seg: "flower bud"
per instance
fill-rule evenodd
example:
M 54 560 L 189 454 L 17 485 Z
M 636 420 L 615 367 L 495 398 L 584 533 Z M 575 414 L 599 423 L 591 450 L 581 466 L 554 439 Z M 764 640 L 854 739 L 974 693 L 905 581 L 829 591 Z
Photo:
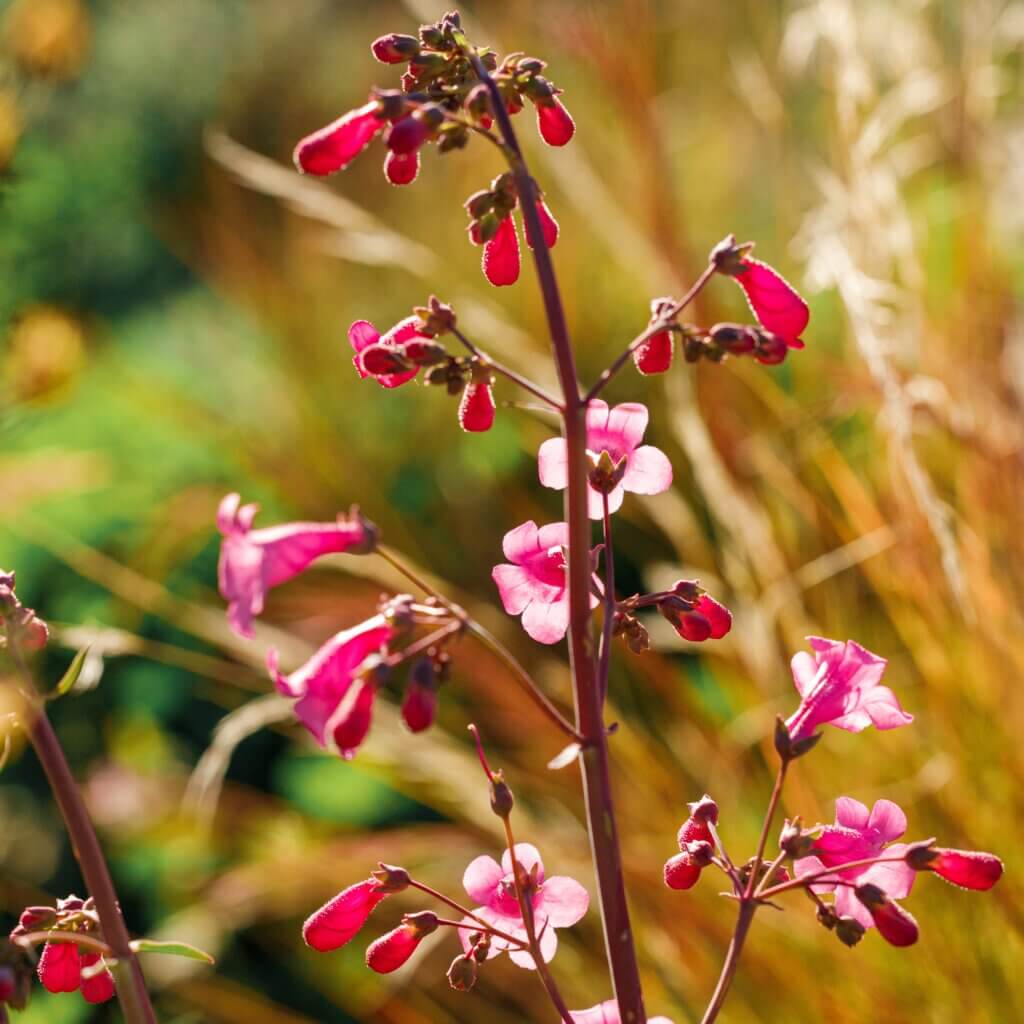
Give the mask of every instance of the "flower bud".
M 410 885 L 411 879 L 409 873 L 403 867 L 384 864 L 380 862 L 377 870 L 370 873 L 382 892 L 386 894 L 391 894 L 403 891 Z
M 705 840 L 692 841 L 687 842 L 685 851 L 693 865 L 699 868 L 703 868 L 711 864 L 714 856 L 714 846 L 709 842 Z
M 463 430 L 469 432 L 486 432 L 493 426 L 496 409 L 492 388 L 489 380 L 474 380 L 464 389 L 458 412 L 459 423 Z
M 693 887 L 699 879 L 702 868 L 692 863 L 688 853 L 683 852 L 673 856 L 664 864 L 663 875 L 665 883 L 669 888 L 677 890 L 687 890 Z
M 423 45 L 432 49 L 442 49 L 445 45 L 445 35 L 444 30 L 437 25 L 422 25 L 419 30 L 419 38 Z
M 688 804 L 691 814 L 691 820 L 703 826 L 703 830 L 700 834 L 700 838 L 710 838 L 710 833 L 707 829 L 707 823 L 717 825 L 719 818 L 719 809 L 717 804 L 711 796 L 705 793 L 699 800 Z M 692 837 L 689 833 L 686 838 L 692 838 L 696 836 L 696 831 Z
M 403 63 L 408 61 L 420 52 L 420 43 L 415 37 L 394 33 L 379 37 L 371 44 L 371 51 L 374 57 L 382 63 L 391 64 Z
M 492 192 L 488 190 L 482 190 L 473 194 L 465 201 L 464 206 L 471 218 L 478 219 L 494 207 L 494 196 Z
M 712 250 L 709 256 L 709 260 L 718 272 L 732 276 L 743 273 L 746 269 L 743 264 L 743 260 L 753 247 L 753 242 L 738 244 L 734 234 L 730 234 L 716 245 Z
M 31 906 L 24 909 L 20 915 L 18 924 L 12 932 L 11 936 L 26 934 L 30 932 L 45 930 L 54 926 L 57 916 L 54 908 L 47 906 Z
M 366 954 L 366 963 L 374 971 L 382 974 L 391 973 L 405 964 L 415 951 L 423 938 L 438 928 L 438 917 L 430 911 L 420 913 L 406 916 L 401 925 L 375 940 L 368 948 Z
M 745 354 L 753 351 L 757 343 L 756 333 L 750 328 L 743 325 L 731 323 L 720 323 L 715 325 L 710 329 L 709 336 L 714 343 L 729 354 Z
M 391 893 L 407 886 L 385 888 L 381 874 L 390 879 L 392 872 L 402 872 L 408 885 L 408 875 L 401 869 L 381 866 L 381 872 L 375 872 L 374 876 L 344 890 L 310 916 L 303 925 L 303 938 L 307 945 L 320 952 L 327 952 L 342 947 L 357 934 L 377 904 Z
M 914 944 L 918 938 L 918 926 L 912 915 L 889 897 L 878 887 L 872 884 L 859 885 L 855 890 L 856 897 L 868 910 L 875 925 L 884 939 L 894 946 L 902 947 Z
M 422 51 L 410 60 L 409 69 L 409 74 L 413 76 L 417 83 L 429 82 L 445 71 L 449 66 L 448 60 L 443 54 Z
M 492 101 L 489 89 L 481 83 L 473 87 L 467 95 L 464 106 L 467 113 L 475 122 L 482 122 L 493 117 Z
M 685 336 L 683 343 L 683 353 L 685 361 L 692 364 L 698 362 L 709 350 L 702 339 L 694 336 Z
M 421 118 L 409 115 L 394 123 L 387 137 L 387 146 L 394 153 L 401 155 L 413 153 L 423 145 L 427 138 L 430 130 Z
M 420 161 L 418 152 L 400 154 L 389 149 L 385 157 L 384 168 L 385 176 L 390 183 L 397 186 L 403 186 L 411 184 L 417 178 L 420 167 Z
M 787 819 L 780 834 L 779 843 L 779 848 L 790 857 L 796 859 L 809 855 L 814 844 L 814 837 L 801 828 L 800 819 L 798 818 L 791 821 Z
M 469 130 L 463 125 L 452 122 L 444 123 L 439 129 L 438 150 L 442 154 L 465 148 L 469 144 Z
M 514 797 L 510 788 L 504 779 L 504 773 L 500 770 L 491 774 L 491 782 L 490 803 L 492 810 L 499 818 L 506 819 L 510 815 L 514 807 Z
M 929 870 L 950 883 L 966 889 L 986 891 L 994 886 L 1003 875 L 1003 862 L 995 855 L 978 851 L 964 851 L 931 847 L 931 842 L 914 844 L 909 847 L 906 854 L 906 861 L 915 870 Z
M 864 926 L 853 917 L 840 917 L 835 924 L 835 932 L 838 939 L 845 945 L 851 948 L 857 945 L 863 937 L 865 930 Z
M 559 147 L 568 143 L 574 135 L 575 125 L 571 116 L 558 99 L 551 94 L 550 98 L 541 100 L 537 104 L 538 129 L 543 139 L 548 145 Z M 550 88 L 550 84 L 538 77 L 531 80 L 528 90 L 535 91 L 539 88 L 537 83 L 543 83 Z
M 476 960 L 467 955 L 462 955 L 455 958 L 448 969 L 447 977 L 452 988 L 457 991 L 467 992 L 473 988 L 477 980 L 478 970 Z
M 831 905 L 820 903 L 817 910 L 816 917 L 817 921 L 824 927 L 829 930 L 835 929 L 840 919 L 837 913 Z
M 788 348 L 784 339 L 767 331 L 757 331 L 757 346 L 753 357 L 759 362 L 766 365 L 775 365 L 781 363 L 785 360 Z
M 414 733 L 422 732 L 432 725 L 436 717 L 438 700 L 437 693 L 438 686 L 432 659 L 424 656 L 415 662 L 411 671 L 401 711 L 402 717 L 407 727 Z
M 418 366 L 434 366 L 444 362 L 449 355 L 442 344 L 429 341 L 410 341 L 403 346 L 402 353 L 407 360 Z

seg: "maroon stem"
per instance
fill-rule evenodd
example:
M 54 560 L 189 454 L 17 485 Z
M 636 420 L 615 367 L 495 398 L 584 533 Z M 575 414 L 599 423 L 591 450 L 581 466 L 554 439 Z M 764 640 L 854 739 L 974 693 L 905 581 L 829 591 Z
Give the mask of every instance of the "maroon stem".
M 26 716 L 26 731 L 47 777 L 61 813 L 88 890 L 95 903 L 105 941 L 117 962 L 113 967 L 117 992 L 127 1024 L 156 1024 L 156 1019 L 146 988 L 140 964 L 130 944 L 130 939 L 105 858 L 83 800 L 56 735 L 35 693 L 29 673 L 15 644 L 10 642 L 9 647 L 12 657 L 31 692 L 27 695 L 32 705 Z
M 620 849 L 613 805 L 606 732 L 602 712 L 602 690 L 596 672 L 590 610 L 591 532 L 587 506 L 586 413 L 588 399 L 581 396 L 571 343 L 551 256 L 544 238 L 536 205 L 537 189 L 525 162 L 500 91 L 476 54 L 469 53 L 477 78 L 487 86 L 518 193 L 528 240 L 531 244 L 563 398 L 563 431 L 567 449 L 568 483 L 565 498 L 565 513 L 568 524 L 569 644 L 577 730 L 586 739 L 580 754 L 588 828 L 597 881 L 607 954 L 611 970 L 613 986 L 623 1024 L 646 1024 L 638 963 L 629 919 Z
M 726 998 L 738 965 L 740 955 L 757 906 L 754 901 L 741 901 L 735 929 L 715 991 L 700 1024 L 712 1024 L 717 1018 Z

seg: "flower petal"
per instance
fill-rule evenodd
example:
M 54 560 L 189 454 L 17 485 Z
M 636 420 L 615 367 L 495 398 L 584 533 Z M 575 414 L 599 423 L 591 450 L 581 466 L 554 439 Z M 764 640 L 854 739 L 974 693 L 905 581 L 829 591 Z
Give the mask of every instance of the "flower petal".
M 505 557 L 512 563 L 520 565 L 524 562 L 526 558 L 541 549 L 538 527 L 534 521 L 529 520 L 505 534 L 502 546 Z
M 535 583 L 527 571 L 520 566 L 502 563 L 492 568 L 492 578 L 499 590 L 499 596 L 505 611 L 511 615 L 520 615 L 536 595 Z
M 848 828 L 862 830 L 868 828 L 871 813 L 865 804 L 852 798 L 843 796 L 836 799 L 836 824 Z
M 589 906 L 589 893 L 580 883 L 568 876 L 554 876 L 545 880 L 538 895 L 537 910 L 545 915 L 551 927 L 568 927 L 578 922 L 586 913 Z
M 567 594 L 563 599 L 550 603 L 534 601 L 526 608 L 522 616 L 522 624 L 524 629 L 531 638 L 540 643 L 551 644 L 559 642 L 565 635 L 568 628 L 569 616 L 569 603 Z
M 672 466 L 667 456 L 659 449 L 653 446 L 646 445 L 635 449 L 629 457 L 628 465 L 622 484 L 625 490 L 638 494 L 651 495 L 662 493 L 671 486 L 673 478 Z
M 866 826 L 877 830 L 884 842 L 890 842 L 904 835 L 907 829 L 907 818 L 902 809 L 892 801 L 885 799 L 881 799 L 875 802 Z
M 463 885 L 470 898 L 476 902 L 486 906 L 492 899 L 505 872 L 495 859 L 486 855 L 481 855 L 474 859 L 466 868 L 463 878 Z
M 568 472 L 567 449 L 565 440 L 560 437 L 554 437 L 543 442 L 538 452 L 538 462 L 539 478 L 542 485 L 554 489 L 564 489 L 568 483 Z

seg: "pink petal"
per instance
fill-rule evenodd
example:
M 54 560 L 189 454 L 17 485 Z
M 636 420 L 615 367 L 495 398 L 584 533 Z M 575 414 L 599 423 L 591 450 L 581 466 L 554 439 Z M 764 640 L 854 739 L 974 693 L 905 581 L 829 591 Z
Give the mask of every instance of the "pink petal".
M 113 977 L 109 969 L 105 969 L 95 976 L 82 979 L 80 989 L 83 997 L 88 1004 L 100 1004 L 113 998 L 115 994 L 115 986 Z M 91 967 L 99 963 L 102 958 L 99 954 L 81 952 L 80 957 L 80 968 L 86 968 Z
M 303 925 L 303 936 L 306 944 L 321 952 L 332 951 L 348 943 L 360 930 L 374 908 L 388 895 L 374 878 L 370 878 L 344 890 L 310 916 Z
M 351 760 L 368 733 L 372 720 L 372 715 L 376 692 L 376 687 L 371 681 L 364 679 L 356 682 L 347 692 L 326 724 L 325 731 L 330 736 L 337 751 L 344 760 Z
M 522 564 L 529 556 L 534 554 L 541 549 L 538 527 L 534 521 L 529 520 L 505 534 L 503 541 L 503 554 L 511 562 L 518 565 Z
M 884 686 L 878 685 L 872 688 L 862 707 L 876 728 L 880 730 L 888 730 L 912 723 L 915 717 L 904 711 L 892 690 Z
M 836 800 L 836 825 L 858 830 L 867 829 L 871 813 L 865 804 L 850 797 L 841 797 Z
M 751 308 L 762 327 L 782 338 L 789 347 L 798 348 L 804 347 L 800 337 L 809 322 L 809 309 L 806 303 L 789 283 L 771 267 L 757 260 L 747 257 L 742 263 L 748 269 L 734 278 L 745 293 Z
M 548 250 L 554 247 L 558 239 L 559 227 L 558 223 L 553 216 L 543 200 L 537 200 L 536 207 L 541 226 L 541 232 Z M 527 232 L 526 236 L 528 245 L 533 248 Z
M 515 848 L 516 859 L 521 867 L 528 875 L 537 864 L 539 881 L 544 882 L 544 874 L 543 863 L 538 850 L 534 845 L 527 843 L 516 843 Z M 502 855 L 501 868 L 505 874 L 512 874 L 512 858 L 507 848 Z
M 239 635 L 249 639 L 253 636 L 252 619 L 263 611 L 266 586 L 264 578 L 264 554 L 260 547 L 249 542 L 246 534 L 234 534 L 223 538 L 218 565 L 218 582 L 220 594 L 228 604 L 227 615 L 230 627 Z
M 588 437 L 593 432 L 597 434 L 605 431 L 608 425 L 609 407 L 603 400 L 594 398 L 590 401 L 587 407 L 585 418 Z
M 546 551 L 555 547 L 564 547 L 568 545 L 568 525 L 564 522 L 558 522 L 543 525 L 538 531 L 538 545 L 541 550 Z
M 575 1024 L 622 1024 L 617 1003 L 614 999 L 584 1010 L 576 1011 L 570 1011 L 570 1016 Z M 670 1020 L 663 1016 L 647 1017 L 648 1024 L 673 1024 Z
M 853 869 L 850 873 L 854 875 L 858 884 L 874 884 L 893 899 L 902 899 L 909 895 L 916 879 L 917 872 L 903 861 L 893 861 L 874 864 L 862 869 Z M 906 850 L 906 844 L 894 844 L 881 851 L 882 856 L 900 857 Z
M 556 97 L 537 105 L 538 130 L 542 138 L 548 145 L 559 147 L 568 143 L 574 135 L 575 129 L 574 121 L 560 101 Z
M 259 545 L 263 552 L 264 564 L 263 569 L 265 584 L 268 589 L 290 580 L 307 568 L 315 559 L 329 553 L 343 553 L 366 543 L 365 525 L 356 520 L 331 523 L 298 522 L 249 532 L 247 541 Z
M 796 861 L 794 866 L 797 878 L 802 878 L 823 871 L 827 866 L 822 860 L 815 856 L 809 856 Z M 833 891 L 836 887 L 835 882 L 825 880 L 811 884 L 811 889 L 819 894 Z M 824 876 L 825 879 L 834 876 Z
M 505 611 L 511 615 L 520 615 L 536 594 L 536 588 L 532 577 L 520 566 L 505 564 L 499 564 L 492 569 L 492 577 L 499 590 L 499 595 Z
M 662 331 L 651 336 L 633 352 L 633 361 L 641 374 L 648 375 L 666 372 L 671 366 L 674 350 L 674 345 L 672 332 Z
M 587 912 L 589 905 L 589 893 L 578 881 L 566 876 L 553 876 L 544 881 L 536 903 L 537 910 L 545 915 L 548 919 L 550 927 L 569 927 L 578 922 Z
M 511 213 L 500 224 L 494 237 L 485 244 L 482 260 L 483 271 L 488 281 L 496 287 L 513 285 L 518 279 L 520 268 L 520 253 L 518 236 Z
M 549 439 L 542 443 L 538 452 L 538 465 L 540 482 L 545 486 L 554 489 L 563 489 L 567 486 L 568 478 L 567 450 L 565 440 L 559 437 Z
M 361 320 L 353 323 L 350 327 L 348 333 L 348 339 L 356 354 L 353 359 L 353 363 L 360 377 L 365 378 L 370 375 L 363 369 L 359 354 L 366 348 L 377 343 L 380 339 L 379 333 L 370 321 Z
M 399 154 L 389 149 L 385 158 L 384 165 L 385 176 L 390 183 L 397 186 L 402 186 L 410 184 L 417 178 L 420 168 L 420 160 L 419 153 L 415 151 L 405 154 Z
M 640 403 L 620 403 L 609 411 L 606 428 L 609 435 L 619 438 L 625 450 L 631 451 L 640 445 L 649 420 L 649 414 L 646 406 Z
M 538 917 L 535 922 L 538 930 L 541 957 L 545 963 L 549 963 L 554 957 L 557 951 L 558 940 L 555 928 L 548 924 L 546 928 L 543 927 L 544 923 L 542 918 Z M 528 970 L 536 969 L 533 956 L 528 952 L 512 948 L 509 952 L 509 959 L 518 966 Z
M 671 486 L 673 478 L 672 466 L 666 455 L 659 449 L 653 446 L 647 445 L 635 449 L 629 457 L 627 468 L 622 484 L 625 490 L 636 494 L 651 495 L 662 493 Z
M 300 172 L 321 176 L 333 174 L 347 166 L 385 125 L 384 121 L 377 118 L 377 102 L 373 101 L 364 106 L 351 111 L 325 127 L 301 140 L 295 148 L 293 159 Z
M 80 961 L 78 948 L 73 944 L 58 942 L 47 942 L 44 947 L 37 966 L 37 972 L 40 980 L 46 990 L 52 993 L 75 992 L 80 986 Z
M 858 921 L 861 925 L 867 929 L 874 927 L 874 921 L 870 912 L 855 896 L 854 889 L 848 886 L 839 886 L 835 891 L 834 908 L 839 916 L 851 917 Z
M 964 851 L 948 849 L 939 849 L 939 856 L 928 865 L 929 869 L 948 882 L 971 890 L 986 891 L 996 884 L 1003 874 L 1003 862 L 993 854 L 976 851 Z
M 567 595 L 563 600 L 554 603 L 546 604 L 534 600 L 525 610 L 522 616 L 522 624 L 524 629 L 531 638 L 540 643 L 551 644 L 559 642 L 565 635 L 568 628 L 569 614 L 569 603 Z
M 907 817 L 901 808 L 893 802 L 885 799 L 880 799 L 873 805 L 868 822 L 868 827 L 877 830 L 883 842 L 890 842 L 902 836 L 907 831 Z
M 485 906 L 491 902 L 506 871 L 491 856 L 481 855 L 473 860 L 466 868 L 463 878 L 463 886 L 472 900 Z
M 819 666 L 813 655 L 801 650 L 791 658 L 791 669 L 796 688 L 802 697 L 807 696 L 817 681 Z
M 485 382 L 467 384 L 461 399 L 458 412 L 459 424 L 465 432 L 485 432 L 491 429 L 495 418 L 495 403 L 491 386 Z
M 603 520 L 604 504 L 601 492 L 588 485 L 588 517 L 593 520 Z M 608 510 L 610 515 L 618 511 L 623 503 L 625 490 L 621 483 L 608 494 Z

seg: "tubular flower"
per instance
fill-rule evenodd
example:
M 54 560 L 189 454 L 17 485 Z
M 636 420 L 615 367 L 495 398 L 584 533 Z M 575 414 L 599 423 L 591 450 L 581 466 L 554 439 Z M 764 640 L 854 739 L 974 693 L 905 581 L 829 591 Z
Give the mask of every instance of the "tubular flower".
M 788 348 L 804 348 L 804 342 L 799 338 L 809 322 L 809 309 L 805 301 L 789 283 L 770 266 L 744 254 L 729 272 L 743 291 L 758 322 L 765 330 L 781 339 Z M 772 361 L 781 362 L 781 358 Z
M 718 825 L 718 806 L 706 793 L 700 800 L 689 804 L 690 815 L 682 825 L 677 835 L 677 842 L 681 852 L 669 859 L 664 868 L 664 881 L 668 887 L 678 890 L 685 890 L 694 887 L 708 861 L 700 862 L 700 858 L 694 858 L 690 844 L 707 844 L 713 847 L 714 840 L 709 825 Z
M 913 916 L 878 887 L 872 884 L 861 884 L 855 890 L 856 899 L 864 906 L 882 937 L 893 946 L 902 947 L 910 946 L 917 942 L 919 935 L 918 925 Z
M 609 511 L 614 512 L 620 508 L 626 491 L 639 494 L 653 495 L 667 490 L 672 484 L 672 467 L 664 453 L 655 447 L 641 444 L 649 416 L 647 408 L 639 403 L 623 403 L 610 409 L 604 401 L 595 398 L 589 404 L 586 415 L 587 431 L 587 450 L 593 460 L 597 460 L 606 452 L 619 480 L 607 491 Z M 538 455 L 540 481 L 544 486 L 563 490 L 568 484 L 567 448 L 563 438 L 552 438 L 542 443 Z M 603 515 L 602 493 L 591 483 L 588 487 L 588 508 L 591 519 L 601 519 Z
M 110 1000 L 115 994 L 115 986 L 113 977 L 109 969 L 105 968 L 97 974 L 82 978 L 80 989 L 84 1000 L 91 1004 L 99 1004 Z M 92 968 L 101 962 L 102 958 L 98 953 L 81 951 L 80 956 L 80 965 L 82 969 Z
M 438 921 L 437 916 L 428 911 L 406 917 L 401 925 L 377 939 L 367 948 L 366 959 L 367 965 L 378 973 L 384 974 L 393 972 L 406 963 L 416 950 L 422 939 L 437 929 Z
M 575 130 L 575 124 L 571 116 L 562 103 L 555 97 L 550 97 L 536 103 L 538 128 L 540 135 L 547 144 L 554 147 L 560 147 L 566 145 L 573 137 Z
M 81 966 L 78 948 L 74 944 L 61 942 L 47 942 L 40 957 L 37 969 L 40 980 L 46 990 L 52 993 L 64 993 L 78 991 L 81 980 Z
M 872 913 L 856 896 L 851 885 L 837 885 L 833 878 L 858 886 L 873 885 L 893 900 L 908 896 L 915 881 L 915 872 L 903 859 L 908 848 L 906 844 L 892 842 L 906 833 L 906 816 L 899 806 L 888 800 L 878 800 L 870 812 L 863 803 L 848 797 L 840 797 L 836 802 L 835 824 L 825 827 L 811 849 L 811 855 L 796 861 L 796 875 L 801 877 L 850 862 L 886 856 L 885 862 L 839 870 L 810 885 L 815 892 L 835 891 L 834 911 L 841 917 L 854 917 L 865 929 L 873 925 Z
M 978 891 L 986 891 L 994 886 L 1002 876 L 1004 868 L 1001 859 L 993 854 L 979 851 L 966 851 L 932 847 L 928 844 L 909 851 L 907 859 L 911 866 L 917 870 L 929 870 L 951 884 L 967 889 Z
M 872 724 L 879 729 L 891 729 L 911 723 L 914 717 L 903 711 L 894 693 L 880 683 L 887 661 L 871 653 L 853 641 L 842 642 L 815 637 L 808 637 L 814 653 L 800 652 L 793 657 L 791 666 L 796 687 L 802 698 L 798 709 L 786 722 L 791 742 L 795 744 L 810 737 L 819 725 L 830 724 L 850 732 L 860 732 Z
M 648 375 L 665 372 L 671 367 L 674 350 L 673 330 L 663 330 L 652 335 L 631 353 L 634 363 L 641 374 Z M 651 315 L 649 326 L 658 322 L 675 304 L 672 298 L 657 298 L 651 301 Z
M 546 963 L 554 957 L 558 943 L 556 929 L 574 925 L 585 915 L 589 904 L 589 896 L 585 888 L 572 878 L 561 876 L 546 878 L 539 853 L 532 844 L 520 843 L 515 846 L 516 860 L 529 878 L 526 895 L 532 909 L 542 957 Z M 464 875 L 463 884 L 470 897 L 481 905 L 473 911 L 477 916 L 499 930 L 525 941 L 527 936 L 517 899 L 511 856 L 506 849 L 500 865 L 490 856 L 480 856 L 470 863 Z M 487 959 L 507 950 L 512 961 L 522 968 L 535 969 L 534 959 L 529 952 L 513 947 L 507 941 L 492 936 Z M 467 954 L 473 946 L 469 940 L 473 930 L 459 928 L 460 939 Z M 472 925 L 472 919 L 467 918 L 464 923 Z
M 697 585 L 695 581 L 679 580 L 674 584 L 671 594 L 658 604 L 658 610 L 682 638 L 694 642 L 701 642 L 711 639 L 721 639 L 731 631 L 732 619 L 731 612 L 719 602 L 712 598 Z
M 277 649 L 271 649 L 267 656 L 268 670 L 279 692 L 296 700 L 295 713 L 317 742 L 326 749 L 333 749 L 346 759 L 351 759 L 369 731 L 376 689 L 372 670 L 366 663 L 382 652 L 394 633 L 381 616 L 377 616 L 353 628 L 340 632 L 329 640 L 300 668 L 286 676 L 279 673 Z
M 417 178 L 420 168 L 419 152 L 414 151 L 410 153 L 402 154 L 389 150 L 385 159 L 384 168 L 386 178 L 393 185 L 402 186 L 410 184 Z
M 512 213 L 502 219 L 493 238 L 485 243 L 482 260 L 482 267 L 486 278 L 494 287 L 510 286 L 518 280 L 521 262 L 519 240 Z
M 541 230 L 546 246 L 550 249 L 554 247 L 558 239 L 559 229 L 558 223 L 545 203 L 542 199 L 538 199 L 536 203 L 537 211 L 541 226 Z M 528 245 L 532 250 L 533 246 L 527 233 L 526 237 Z
M 585 1010 L 571 1011 L 570 1016 L 576 1024 L 622 1024 L 617 1001 L 612 999 Z M 648 1024 L 674 1024 L 669 1018 L 663 1016 L 647 1017 Z
M 458 413 L 459 423 L 463 430 L 469 432 L 486 432 L 493 426 L 496 410 L 492 387 L 489 380 L 471 381 L 466 387 L 461 398 Z
M 534 521 L 530 520 L 506 534 L 503 540 L 503 551 L 510 564 L 504 563 L 494 567 L 492 577 L 499 590 L 500 597 L 507 614 L 522 616 L 522 625 L 529 636 L 538 642 L 548 644 L 556 643 L 566 634 L 569 618 L 569 597 L 566 571 L 565 548 L 568 543 L 568 525 L 563 522 L 548 524 L 539 528 Z M 591 607 L 595 607 L 598 602 L 596 597 L 591 598 Z
M 377 134 L 383 130 L 387 122 L 379 116 L 379 108 L 376 100 L 372 100 L 365 105 L 348 112 L 335 121 L 303 139 L 297 144 L 293 155 L 294 163 L 300 172 L 320 176 L 331 175 L 341 170 L 354 160 Z
M 348 338 L 354 351 L 353 364 L 361 378 L 372 377 L 383 387 L 391 389 L 401 386 L 417 376 L 420 365 L 411 355 L 415 355 L 417 343 L 433 343 L 433 338 L 420 332 L 423 325 L 417 316 L 411 316 L 402 320 L 382 336 L 369 321 L 362 320 L 354 322 L 349 329 Z
M 376 878 L 371 877 L 344 890 L 310 916 L 303 925 L 303 938 L 307 945 L 320 952 L 328 952 L 344 946 L 359 932 L 373 910 L 391 891 Z
M 358 515 L 331 523 L 297 522 L 253 530 L 251 525 L 259 507 L 255 504 L 242 505 L 239 494 L 231 493 L 222 500 L 217 515 L 217 526 L 223 537 L 218 568 L 220 593 L 228 603 L 228 621 L 234 631 L 242 637 L 252 638 L 252 619 L 262 613 L 266 591 L 295 577 L 320 555 L 342 552 L 366 553 L 372 550 L 375 540 L 375 529 Z

